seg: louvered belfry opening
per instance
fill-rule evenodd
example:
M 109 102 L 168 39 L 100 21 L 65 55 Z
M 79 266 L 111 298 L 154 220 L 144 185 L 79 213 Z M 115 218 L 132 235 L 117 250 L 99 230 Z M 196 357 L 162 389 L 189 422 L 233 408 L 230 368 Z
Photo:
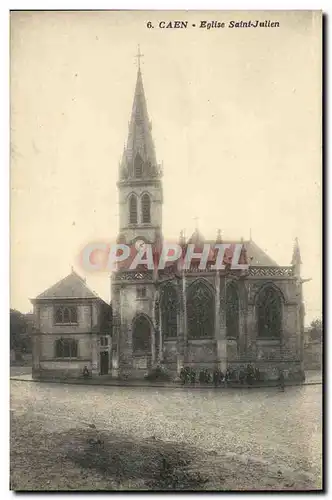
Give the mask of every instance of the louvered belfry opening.
M 151 221 L 151 202 L 150 197 L 148 194 L 144 194 L 142 197 L 141 203 L 142 211 L 142 222 L 145 223 L 150 223 Z
M 137 224 L 138 220 L 137 198 L 133 193 L 130 197 L 129 202 L 129 220 L 130 224 Z

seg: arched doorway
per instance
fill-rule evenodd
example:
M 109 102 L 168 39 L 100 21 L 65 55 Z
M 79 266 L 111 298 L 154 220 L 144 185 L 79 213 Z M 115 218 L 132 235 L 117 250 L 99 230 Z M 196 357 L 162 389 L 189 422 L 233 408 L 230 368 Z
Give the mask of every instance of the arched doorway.
M 138 314 L 135 318 L 132 325 L 132 342 L 133 364 L 133 368 L 140 372 L 147 369 L 151 368 L 152 362 L 152 324 L 149 318 L 143 314 Z
M 151 355 L 151 340 L 152 332 L 151 323 L 149 319 L 143 314 L 138 314 L 135 318 L 133 322 L 132 329 L 132 347 L 134 356 L 140 356 L 146 359 L 150 359 Z

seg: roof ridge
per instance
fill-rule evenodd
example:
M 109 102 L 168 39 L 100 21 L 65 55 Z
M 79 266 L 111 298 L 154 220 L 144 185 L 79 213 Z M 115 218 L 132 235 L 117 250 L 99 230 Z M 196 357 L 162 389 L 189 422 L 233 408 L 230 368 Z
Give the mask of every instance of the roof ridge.
M 100 298 L 98 294 L 88 286 L 85 279 L 72 269 L 71 273 L 66 276 L 55 283 L 37 296 L 36 299 L 57 298 L 57 295 L 63 286 L 64 293 L 62 296 L 58 295 L 58 298 Z M 68 290 L 72 290 L 72 293 L 68 292 Z M 84 295 L 91 295 L 89 296 L 84 297 Z M 70 283 L 70 279 L 72 280 Z
M 39 294 L 38 294 L 36 298 L 40 297 L 40 296 L 45 294 L 50 290 L 57 285 L 59 285 L 73 273 L 71 272 L 70 274 L 64 277 L 55 283 Z

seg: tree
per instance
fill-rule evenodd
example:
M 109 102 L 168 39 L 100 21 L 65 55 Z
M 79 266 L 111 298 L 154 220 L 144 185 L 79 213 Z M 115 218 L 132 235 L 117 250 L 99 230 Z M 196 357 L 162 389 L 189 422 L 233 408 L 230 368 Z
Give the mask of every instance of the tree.
M 316 319 L 312 321 L 308 330 L 310 340 L 313 341 L 320 341 L 322 340 L 322 336 L 323 328 L 322 322 L 320 319 Z
M 28 330 L 28 322 L 25 315 L 18 311 L 14 309 L 10 309 L 10 349 L 14 349 L 16 351 L 26 351 L 30 349 L 30 336 Z

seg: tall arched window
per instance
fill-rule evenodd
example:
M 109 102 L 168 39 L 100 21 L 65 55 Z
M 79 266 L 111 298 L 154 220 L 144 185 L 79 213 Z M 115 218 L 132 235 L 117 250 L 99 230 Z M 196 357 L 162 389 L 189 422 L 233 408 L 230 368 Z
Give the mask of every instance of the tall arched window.
M 187 296 L 187 302 L 188 336 L 192 338 L 214 337 L 215 317 L 215 300 L 214 295 L 209 286 L 202 281 L 197 281 L 190 286 Z
M 257 308 L 257 318 L 258 336 L 266 338 L 277 338 L 281 336 L 282 316 L 282 306 L 280 294 L 278 292 L 273 286 L 267 286 L 262 289 L 258 296 L 256 308 Z
M 226 328 L 228 337 L 233 337 L 237 338 L 239 329 L 239 299 L 237 286 L 233 283 L 227 284 L 226 293 Z
M 143 174 L 143 161 L 139 153 L 137 153 L 135 157 L 134 164 L 134 173 L 136 178 L 141 178 Z
M 149 320 L 143 315 L 138 315 L 135 319 L 133 324 L 132 331 L 132 343 L 134 352 L 151 352 L 151 326 Z
M 151 221 L 151 204 L 150 197 L 148 194 L 144 194 L 141 201 L 142 213 L 142 222 L 145 223 L 150 223 Z
M 177 337 L 177 321 L 178 301 L 177 292 L 174 285 L 168 284 L 163 287 L 161 294 L 161 316 L 162 334 L 164 338 L 172 338 Z
M 133 194 L 132 194 L 129 199 L 129 223 L 132 224 L 137 224 L 138 220 L 137 200 L 137 197 Z

